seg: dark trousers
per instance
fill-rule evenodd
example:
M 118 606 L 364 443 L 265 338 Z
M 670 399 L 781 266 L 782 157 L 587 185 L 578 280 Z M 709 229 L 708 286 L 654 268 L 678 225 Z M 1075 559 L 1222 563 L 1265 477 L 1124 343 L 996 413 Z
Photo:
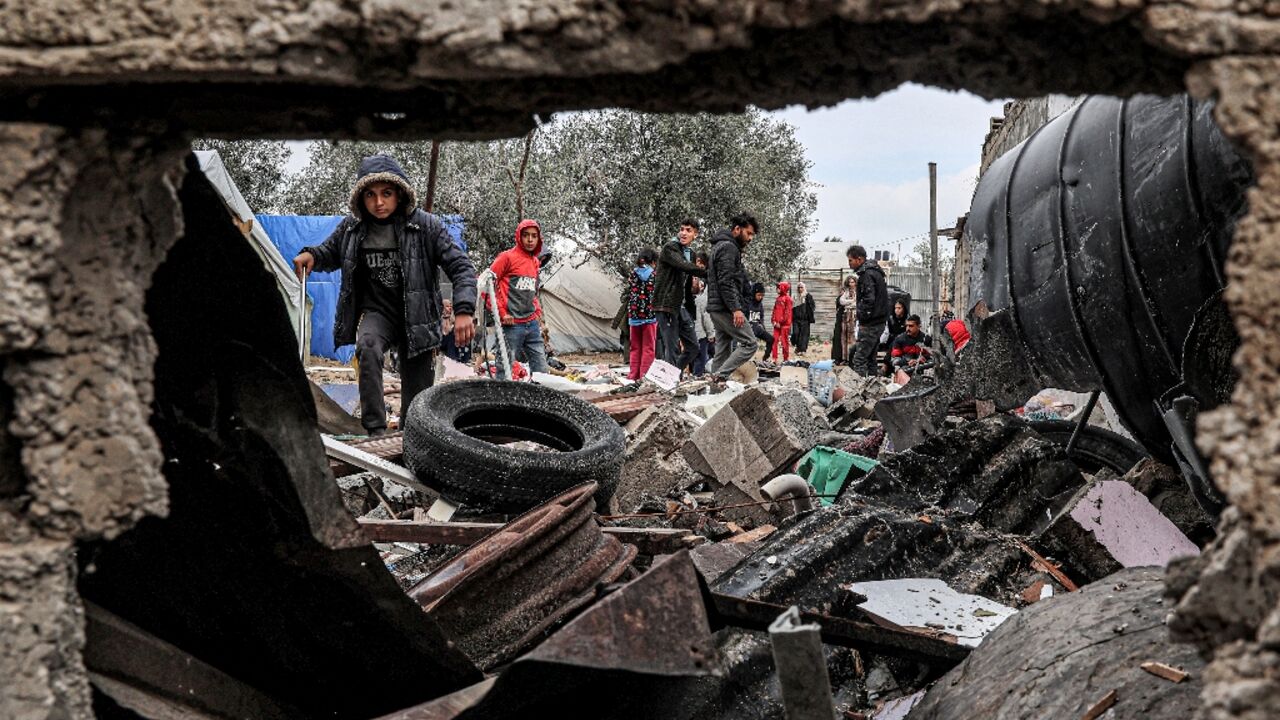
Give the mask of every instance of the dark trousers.
M 853 346 L 849 363 L 853 370 L 864 376 L 870 377 L 878 374 L 875 365 L 875 356 L 879 343 L 879 339 L 885 328 L 886 322 L 882 321 L 876 324 L 860 323 L 856 340 Z
M 766 344 L 763 359 L 768 359 L 772 352 L 774 341 L 773 336 L 761 324 L 751 323 L 751 330 L 757 340 L 763 340 Z
M 703 338 L 698 341 L 698 353 L 694 356 L 692 372 L 694 376 L 700 376 L 704 374 L 708 363 L 711 356 L 712 344 L 710 340 Z
M 697 352 L 697 341 L 692 318 L 686 309 L 680 307 L 676 312 L 657 311 L 658 338 L 657 343 L 657 358 L 682 370 L 690 364 Z M 683 342 L 683 351 L 679 348 Z
M 810 339 L 810 323 L 804 322 L 797 322 L 793 325 L 791 333 L 792 343 L 795 346 L 797 353 L 802 353 L 807 352 Z
M 434 383 L 434 351 L 423 352 L 413 357 L 408 356 L 402 320 L 397 322 L 375 312 L 365 312 L 359 321 L 356 350 L 359 363 L 359 388 L 362 426 L 369 432 L 386 428 L 387 418 L 383 379 L 384 357 L 388 349 L 394 346 L 398 349 L 401 386 L 401 418 L 405 416 L 412 401 L 419 393 Z

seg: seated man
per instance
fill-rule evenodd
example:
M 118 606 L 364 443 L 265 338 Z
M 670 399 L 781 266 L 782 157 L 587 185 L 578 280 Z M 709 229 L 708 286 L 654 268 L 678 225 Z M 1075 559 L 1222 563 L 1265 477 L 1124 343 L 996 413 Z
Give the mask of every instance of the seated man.
M 931 355 L 926 345 L 931 344 L 931 338 L 921 331 L 921 320 L 918 315 L 912 314 L 907 319 L 905 325 L 906 331 L 894 339 L 891 348 L 891 356 L 894 367 L 905 371 L 910 375 L 921 365 L 930 359 Z

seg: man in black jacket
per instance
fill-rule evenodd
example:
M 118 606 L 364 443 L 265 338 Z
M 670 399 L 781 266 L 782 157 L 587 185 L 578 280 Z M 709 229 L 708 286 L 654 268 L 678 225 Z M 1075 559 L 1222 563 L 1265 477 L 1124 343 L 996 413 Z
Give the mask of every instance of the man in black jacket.
M 713 234 L 707 280 L 707 310 L 716 329 L 716 354 L 708 370 L 722 380 L 754 356 L 757 347 L 754 336 L 747 323 L 746 312 L 749 302 L 750 285 L 742 261 L 741 254 L 753 239 L 758 229 L 758 224 L 754 217 L 745 213 L 732 217 L 729 227 Z
M 657 358 L 682 369 L 690 364 L 699 349 L 693 323 L 694 309 L 694 295 L 691 289 L 692 276 L 705 277 L 707 272 L 693 262 L 690 246 L 698 233 L 699 227 L 695 219 L 682 220 L 677 237 L 663 245 L 658 261 L 654 289 L 653 307 L 656 312 L 658 331 Z
M 357 344 L 362 424 L 371 436 L 386 433 L 386 407 L 383 395 L 383 358 L 393 343 L 399 350 L 401 385 L 401 413 L 403 417 L 415 396 L 434 382 L 434 354 L 441 342 L 441 297 L 436 278 L 441 268 L 452 282 L 455 343 L 466 347 L 474 336 L 473 316 L 476 299 L 476 272 L 467 255 L 453 242 L 438 218 L 416 207 L 416 195 L 404 171 L 395 160 L 384 154 L 363 158 L 350 199 L 351 212 L 321 245 L 305 248 L 293 260 L 298 276 L 316 269 L 322 271 L 343 270 L 334 328 L 334 345 Z
M 866 251 L 861 245 L 851 245 L 847 251 L 848 266 L 857 273 L 856 310 L 858 325 L 857 338 L 848 364 L 857 372 L 868 377 L 876 375 L 875 354 L 881 335 L 885 329 L 889 313 L 887 282 L 883 271 L 875 260 L 868 260 Z

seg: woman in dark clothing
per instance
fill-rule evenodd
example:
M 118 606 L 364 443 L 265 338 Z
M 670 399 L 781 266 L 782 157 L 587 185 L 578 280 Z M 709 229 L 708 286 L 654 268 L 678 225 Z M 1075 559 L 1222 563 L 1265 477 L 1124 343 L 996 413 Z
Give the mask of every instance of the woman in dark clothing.
M 807 352 L 810 336 L 810 326 L 815 320 L 815 302 L 812 295 L 808 293 L 804 283 L 798 282 L 796 295 L 792 312 L 792 327 L 791 338 L 798 354 Z

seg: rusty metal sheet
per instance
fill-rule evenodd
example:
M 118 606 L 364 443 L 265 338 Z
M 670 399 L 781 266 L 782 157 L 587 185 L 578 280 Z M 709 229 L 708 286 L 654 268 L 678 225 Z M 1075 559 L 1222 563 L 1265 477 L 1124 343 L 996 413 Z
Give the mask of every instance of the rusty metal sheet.
M 649 407 L 660 404 L 668 400 L 669 396 L 662 393 L 648 393 L 640 395 L 604 396 L 590 401 L 620 424 L 626 423 Z
M 115 703 L 144 717 L 173 717 L 177 707 L 194 717 L 227 719 L 254 718 L 261 720 L 284 720 L 301 716 L 301 711 L 261 692 L 91 603 L 86 603 L 86 643 L 84 659 L 92 684 Z
M 620 580 L 637 554 L 637 549 L 601 532 L 593 514 L 595 482 L 578 486 L 520 516 L 480 542 L 468 548 L 408 591 L 442 627 L 455 644 L 482 669 L 502 664 L 534 644 L 546 631 L 595 599 L 596 587 Z
M 410 520 L 384 520 L 358 519 L 358 523 L 372 542 L 406 542 L 437 545 L 469 545 L 479 542 L 504 526 L 500 523 L 468 522 L 429 522 Z M 612 536 L 624 543 L 635 545 L 640 553 L 649 555 L 668 554 L 702 544 L 706 538 L 678 528 L 645 528 L 611 527 L 601 527 L 603 534 Z
M 638 720 L 682 720 L 695 710 L 688 699 L 696 681 L 723 673 L 694 568 L 686 550 L 659 560 L 648 572 L 605 596 L 534 649 L 508 666 L 490 687 L 478 686 L 380 719 L 387 720 L 491 720 L 502 718 L 569 717 Z

